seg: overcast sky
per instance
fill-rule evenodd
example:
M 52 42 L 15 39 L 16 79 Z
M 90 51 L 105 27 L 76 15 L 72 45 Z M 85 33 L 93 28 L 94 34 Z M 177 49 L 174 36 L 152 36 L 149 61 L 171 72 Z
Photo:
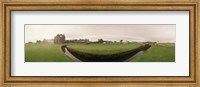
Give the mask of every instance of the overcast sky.
M 36 42 L 36 40 L 51 39 L 52 39 L 58 34 L 65 34 L 66 38 L 66 40 L 71 39 L 88 39 L 92 41 L 96 41 L 101 38 L 105 40 L 117 41 L 121 40 L 128 41 L 139 41 L 137 42 L 150 41 L 169 42 L 175 42 L 175 33 L 176 25 L 171 24 L 163 25 L 137 25 L 133 24 L 127 25 L 121 24 L 123 25 L 25 25 L 25 42 L 30 42 L 28 41 Z

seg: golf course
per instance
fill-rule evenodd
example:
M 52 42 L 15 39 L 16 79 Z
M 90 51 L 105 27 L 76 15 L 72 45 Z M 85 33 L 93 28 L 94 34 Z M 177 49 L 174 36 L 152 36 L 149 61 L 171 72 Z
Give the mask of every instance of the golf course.
M 125 56 L 129 54 L 131 53 L 129 52 L 139 52 L 134 50 L 139 49 L 141 49 L 142 45 L 143 46 L 145 45 L 142 43 L 113 43 L 109 44 L 97 43 L 86 44 L 80 43 L 73 43 L 71 44 L 67 44 L 67 48 L 69 49 L 69 51 L 73 50 L 73 52 L 79 52 L 80 55 L 80 53 L 85 56 L 86 58 L 88 54 L 90 55 L 101 56 L 100 58 L 106 57 L 108 55 L 112 56 L 116 56 L 116 55 L 120 57 L 121 55 Z M 26 43 L 25 46 L 25 62 L 76 62 L 62 51 L 61 46 L 66 45 L 66 44 L 55 44 L 35 43 Z M 140 54 L 134 57 L 130 62 L 175 62 L 175 44 L 173 43 L 157 43 L 159 44 L 149 46 L 145 51 L 143 50 L 141 51 L 144 51 Z M 95 57 L 98 58 L 100 57 Z

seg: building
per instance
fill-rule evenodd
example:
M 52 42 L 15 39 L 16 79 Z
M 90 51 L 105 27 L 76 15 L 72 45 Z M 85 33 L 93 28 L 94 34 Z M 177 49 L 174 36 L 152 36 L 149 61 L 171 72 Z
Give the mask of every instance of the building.
M 41 40 L 37 40 L 36 43 L 42 43 L 42 41 Z
M 90 42 L 89 39 L 75 39 L 71 40 L 67 40 L 63 43 L 89 43 Z
M 156 42 L 151 42 L 147 41 L 149 42 L 143 42 L 143 44 L 155 45 L 158 43 Z
M 65 42 L 65 35 L 63 34 L 57 34 L 54 38 L 54 44 L 60 44 Z

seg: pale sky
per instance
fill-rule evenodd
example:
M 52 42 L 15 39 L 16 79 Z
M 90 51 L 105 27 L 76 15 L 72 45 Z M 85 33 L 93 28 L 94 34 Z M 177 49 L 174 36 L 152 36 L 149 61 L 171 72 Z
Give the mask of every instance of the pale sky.
M 66 38 L 66 40 L 73 39 L 88 39 L 91 41 L 96 41 L 101 38 L 105 40 L 116 41 L 122 40 L 125 41 L 136 41 L 140 42 L 149 41 L 170 42 L 175 42 L 175 33 L 176 25 L 174 24 L 169 24 L 165 25 L 157 24 L 148 25 L 144 24 L 145 25 L 139 24 L 141 25 L 135 24 L 125 24 L 117 25 L 119 24 L 113 25 L 103 25 L 105 24 L 100 25 L 96 24 L 98 25 L 25 25 L 25 42 L 30 42 L 28 41 L 36 42 L 36 40 L 51 39 L 52 39 L 58 34 L 65 34 Z

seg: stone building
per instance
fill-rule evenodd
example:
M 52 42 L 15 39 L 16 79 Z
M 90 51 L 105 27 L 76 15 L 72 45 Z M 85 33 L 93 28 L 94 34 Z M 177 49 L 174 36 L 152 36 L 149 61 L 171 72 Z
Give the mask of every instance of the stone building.
M 54 38 L 54 44 L 60 44 L 65 42 L 65 35 L 63 34 L 57 34 Z

